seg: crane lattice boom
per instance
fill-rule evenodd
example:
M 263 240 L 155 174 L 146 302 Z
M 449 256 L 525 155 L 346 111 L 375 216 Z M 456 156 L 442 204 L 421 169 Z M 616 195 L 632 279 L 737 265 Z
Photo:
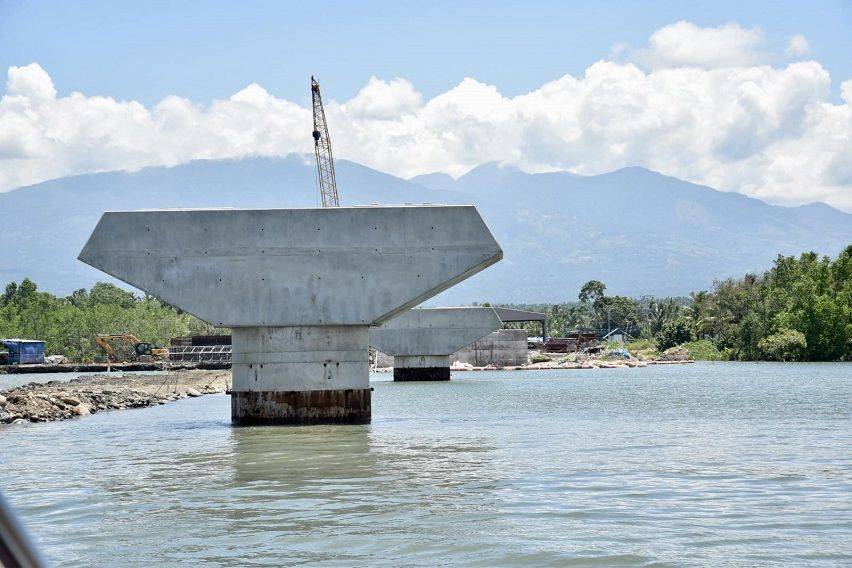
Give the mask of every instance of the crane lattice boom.
M 317 178 L 323 207 L 339 207 L 339 200 L 331 144 L 318 82 L 311 76 L 311 87 L 313 107 L 313 136 L 315 144 L 315 151 L 317 166 Z

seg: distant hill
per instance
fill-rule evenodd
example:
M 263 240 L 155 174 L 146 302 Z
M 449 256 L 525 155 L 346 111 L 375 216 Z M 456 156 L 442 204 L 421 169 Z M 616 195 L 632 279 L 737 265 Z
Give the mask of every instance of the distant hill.
M 711 286 L 714 279 L 767 268 L 778 253 L 790 254 L 808 250 L 834 255 L 852 241 L 852 216 L 820 203 L 790 208 L 774 206 L 738 194 L 721 192 L 639 168 L 628 168 L 597 176 L 580 176 L 567 173 L 529 174 L 487 163 L 456 180 L 445 174 L 419 176 L 408 181 L 347 161 L 336 163 L 342 204 L 471 203 L 477 205 L 506 253 L 502 262 L 441 295 L 434 303 L 565 301 L 574 299 L 582 283 L 593 278 L 604 280 L 611 292 L 632 295 L 679 295 Z M 0 194 L 0 232 L 5 251 L 0 259 L 0 283 L 31 277 L 46 290 L 64 294 L 107 277 L 75 260 L 102 211 L 174 207 L 310 207 L 319 205 L 312 160 L 297 156 L 276 159 L 268 158 L 195 162 L 171 168 L 147 168 L 133 173 L 113 172 L 67 177 Z
M 441 189 L 451 187 L 455 184 L 455 179 L 445 173 L 436 172 L 436 173 L 420 175 L 409 179 L 409 181 L 416 183 L 428 189 Z

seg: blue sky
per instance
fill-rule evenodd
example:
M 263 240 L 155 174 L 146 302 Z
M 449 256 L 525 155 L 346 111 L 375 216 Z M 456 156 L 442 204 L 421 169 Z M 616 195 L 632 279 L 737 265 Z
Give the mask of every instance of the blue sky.
M 79 173 L 175 165 L 198 159 L 224 159 L 312 152 L 309 76 L 316 73 L 322 83 L 336 155 L 402 177 L 441 171 L 457 176 L 487 161 L 510 165 L 529 172 L 564 171 L 590 176 L 628 166 L 641 166 L 682 179 L 784 205 L 822 201 L 852 212 L 852 0 L 793 1 L 567 2 L 192 2 L 55 2 L 0 0 L 0 71 L 6 75 L 0 94 L 0 191 Z
M 747 28 L 761 26 L 769 49 L 781 50 L 791 35 L 802 34 L 808 39 L 813 56 L 833 75 L 835 96 L 840 81 L 852 78 L 852 1 L 717 2 L 713 1 L 647 2 L 602 1 L 590 2 L 264 2 L 120 1 L 58 2 L 0 0 L 0 69 L 37 62 L 51 75 L 60 95 L 73 91 L 138 100 L 149 105 L 172 93 L 200 102 L 226 97 L 255 81 L 277 96 L 301 103 L 307 100 L 307 77 L 313 72 L 320 77 L 327 96 L 347 101 L 374 75 L 387 80 L 404 76 L 427 98 L 458 84 L 466 75 L 496 86 L 507 97 L 527 92 L 566 73 L 581 74 L 592 62 L 608 57 L 614 43 L 642 46 L 653 31 L 683 18 L 701 26 L 715 26 L 733 21 Z

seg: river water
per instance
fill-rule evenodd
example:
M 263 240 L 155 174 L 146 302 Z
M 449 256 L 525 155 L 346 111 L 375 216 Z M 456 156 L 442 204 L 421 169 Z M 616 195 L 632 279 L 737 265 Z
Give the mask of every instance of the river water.
M 0 484 L 52 564 L 74 566 L 167 565 L 201 563 L 212 565 L 466 565 L 653 566 L 848 565 L 852 562 L 852 364 L 786 364 L 702 363 L 639 369 L 454 373 L 452 383 L 392 383 L 387 375 L 374 376 L 373 423 L 365 426 L 271 427 L 232 428 L 229 422 L 229 398 L 225 395 L 204 396 L 148 409 L 108 412 L 66 422 L 16 425 L 0 430 Z

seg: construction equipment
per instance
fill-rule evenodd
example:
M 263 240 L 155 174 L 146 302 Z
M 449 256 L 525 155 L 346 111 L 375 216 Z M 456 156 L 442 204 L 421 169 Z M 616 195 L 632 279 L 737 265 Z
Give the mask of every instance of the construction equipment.
M 313 107 L 313 136 L 315 144 L 315 151 L 317 166 L 317 178 L 323 207 L 340 207 L 330 138 L 320 92 L 319 83 L 311 75 L 311 88 Z
M 156 346 L 150 343 L 140 341 L 135 335 L 129 334 L 102 334 L 95 337 L 95 342 L 106 351 L 108 358 L 112 361 L 117 360 L 117 353 L 111 342 L 116 341 L 123 342 L 132 345 L 135 359 L 139 359 L 147 357 L 158 358 L 168 358 L 169 354 L 169 349 L 161 346 Z

